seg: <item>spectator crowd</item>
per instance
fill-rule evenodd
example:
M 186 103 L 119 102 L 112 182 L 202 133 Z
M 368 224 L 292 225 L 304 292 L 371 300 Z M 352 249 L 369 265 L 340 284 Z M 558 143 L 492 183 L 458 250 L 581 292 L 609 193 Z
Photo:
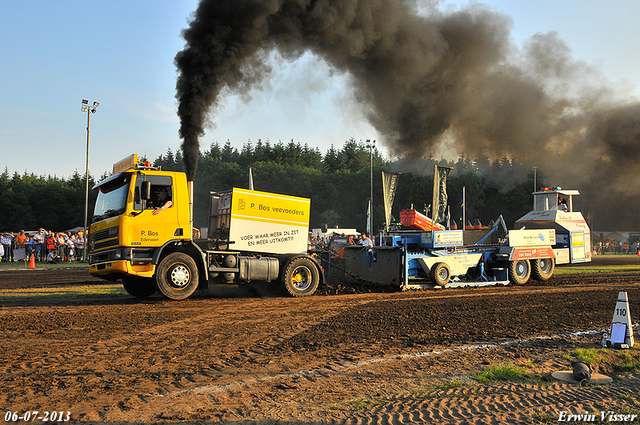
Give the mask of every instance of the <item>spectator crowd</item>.
M 606 240 L 602 241 L 595 241 L 593 244 L 593 255 L 620 254 L 627 254 L 638 255 L 640 248 L 640 242 L 636 242 L 630 243 L 620 241 L 612 240 Z
M 338 254 L 343 247 L 347 245 L 359 245 L 365 247 L 369 247 L 373 246 L 372 240 L 364 233 L 358 235 L 333 232 L 332 236 L 313 235 L 309 233 L 308 250 L 317 252 L 324 251 L 329 251 L 334 255 Z
M 8 262 L 27 260 L 34 256 L 35 261 L 62 262 L 71 262 L 80 260 L 83 258 L 85 242 L 83 231 L 75 232 L 59 232 L 55 233 L 41 228 L 38 231 L 29 233 L 22 230 L 16 234 L 12 232 L 4 232 L 0 237 L 0 247 L 1 261 Z

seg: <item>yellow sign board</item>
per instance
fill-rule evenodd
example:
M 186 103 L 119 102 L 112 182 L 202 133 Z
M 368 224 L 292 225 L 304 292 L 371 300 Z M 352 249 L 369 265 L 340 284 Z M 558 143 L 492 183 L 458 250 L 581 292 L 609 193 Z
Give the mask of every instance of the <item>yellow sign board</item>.
M 303 253 L 307 250 L 310 203 L 309 199 L 256 191 L 234 188 L 232 198 L 231 212 L 230 239 L 234 242 L 233 249 L 274 253 Z
M 137 164 L 138 160 L 137 154 L 132 154 L 132 155 L 123 159 L 119 161 L 113 165 L 113 175 L 126 170 L 134 169 Z

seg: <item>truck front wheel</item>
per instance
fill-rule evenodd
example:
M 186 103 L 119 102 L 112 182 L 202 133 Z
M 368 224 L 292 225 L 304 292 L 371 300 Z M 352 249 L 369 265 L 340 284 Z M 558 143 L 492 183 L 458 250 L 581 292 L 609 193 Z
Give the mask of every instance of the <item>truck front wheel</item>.
M 163 297 L 173 300 L 182 300 L 187 298 L 193 294 L 198 286 L 198 271 L 197 266 L 193 258 L 186 254 L 182 253 L 174 252 L 162 259 L 156 270 L 155 281 L 157 290 Z
M 517 260 L 515 261 L 510 261 L 508 269 L 509 271 L 509 279 L 512 284 L 516 284 L 521 285 L 526 284 L 530 277 L 531 273 L 531 268 L 529 260 Z
M 299 257 L 290 262 L 287 266 L 283 276 L 283 281 L 286 291 L 292 296 L 297 297 L 313 295 L 318 288 L 320 279 L 318 270 L 315 265 L 309 258 Z
M 156 287 L 153 279 L 149 278 L 145 278 L 137 276 L 124 276 L 122 280 L 124 289 L 131 295 L 140 298 L 146 298 L 156 293 Z
M 544 258 L 540 259 L 532 260 L 532 277 L 536 280 L 542 281 L 546 281 L 551 278 L 554 272 L 555 268 L 555 261 L 551 258 Z

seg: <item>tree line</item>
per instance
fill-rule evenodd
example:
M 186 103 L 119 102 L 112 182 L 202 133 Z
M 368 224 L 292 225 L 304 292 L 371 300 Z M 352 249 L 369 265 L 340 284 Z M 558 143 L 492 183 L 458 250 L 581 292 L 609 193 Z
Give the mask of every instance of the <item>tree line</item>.
M 510 227 L 519 218 L 532 209 L 533 166 L 505 157 L 495 160 L 484 157 L 474 158 L 463 156 L 451 161 L 431 157 L 415 158 L 387 158 L 374 147 L 350 138 L 339 149 L 332 145 L 324 154 L 319 149 L 293 141 L 272 143 L 268 141 L 246 142 L 239 151 L 228 142 L 222 145 L 216 142 L 201 151 L 194 186 L 194 226 L 206 228 L 208 220 L 209 192 L 227 190 L 234 187 L 248 188 L 251 167 L 255 190 L 279 193 L 311 199 L 310 227 L 316 228 L 326 224 L 331 227 L 366 229 L 371 179 L 373 175 L 373 215 L 375 230 L 384 227 L 384 211 L 381 172 L 400 172 L 392 213 L 393 218 L 399 221 L 399 210 L 413 207 L 422 213 L 431 207 L 434 165 L 452 167 L 447 182 L 448 202 L 452 217 L 461 227 L 463 186 L 466 193 L 466 219 L 472 223 L 477 220 L 486 225 L 501 214 Z M 76 171 L 68 179 L 24 173 L 11 175 L 6 169 L 0 176 L 0 231 L 32 230 L 40 227 L 60 231 L 84 225 L 85 177 Z M 151 161 L 154 166 L 170 171 L 184 171 L 181 152 L 169 150 Z M 95 191 L 90 191 L 89 212 L 90 216 L 97 195 Z M 543 177 L 538 172 L 538 188 L 544 185 Z M 90 188 L 97 182 L 90 174 Z

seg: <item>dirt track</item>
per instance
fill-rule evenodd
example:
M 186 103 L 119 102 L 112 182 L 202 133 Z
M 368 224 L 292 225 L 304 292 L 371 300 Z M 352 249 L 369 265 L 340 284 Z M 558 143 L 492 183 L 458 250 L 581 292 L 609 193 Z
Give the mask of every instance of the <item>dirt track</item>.
M 60 297 L 23 301 L 5 300 L 0 313 L 1 347 L 0 412 L 69 411 L 71 422 L 143 423 L 311 423 L 554 423 L 560 413 L 640 412 L 640 374 L 621 374 L 611 370 L 600 370 L 614 377 L 613 385 L 584 387 L 552 381 L 549 373 L 571 367 L 565 357 L 577 348 L 597 348 L 604 329 L 610 326 L 618 291 L 627 291 L 633 319 L 640 313 L 640 273 L 631 272 L 554 278 L 545 286 L 503 287 L 393 293 L 367 293 L 317 296 L 300 299 L 259 296 L 260 291 L 236 297 L 203 294 L 183 302 L 171 302 L 156 298 L 140 301 L 124 295 L 83 299 Z M 81 271 L 51 273 L 24 270 L 0 272 L 0 288 L 76 285 L 92 279 Z M 541 376 L 542 380 L 479 385 L 468 376 L 496 363 L 515 364 Z M 640 258 L 630 257 L 624 260 L 640 264 Z

